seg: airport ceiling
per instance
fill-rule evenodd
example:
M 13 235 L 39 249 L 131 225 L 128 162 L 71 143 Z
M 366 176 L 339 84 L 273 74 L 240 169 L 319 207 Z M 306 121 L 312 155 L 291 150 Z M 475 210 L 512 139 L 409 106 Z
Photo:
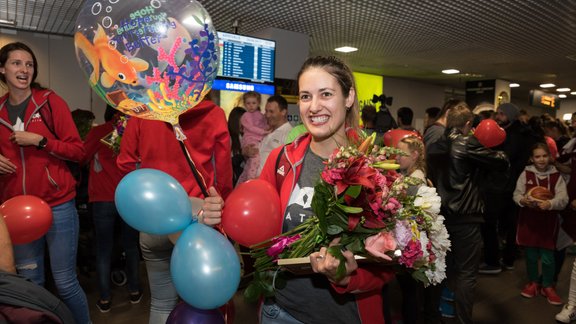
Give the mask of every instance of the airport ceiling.
M 576 0 L 324 0 L 199 0 L 211 16 L 218 31 L 235 32 L 234 21 L 238 22 L 237 32 L 246 35 L 271 27 L 302 33 L 310 35 L 310 55 L 334 55 L 344 58 L 355 71 L 403 78 L 442 85 L 457 89 L 463 89 L 467 80 L 501 79 L 519 83 L 521 87 L 513 91 L 513 95 L 549 82 L 576 91 Z M 85 1 L 73 0 L 2 0 L 0 4 L 0 20 L 15 21 L 16 25 L 8 28 L 70 36 L 74 33 L 75 20 Z M 357 52 L 337 55 L 334 48 L 347 45 L 359 48 Z M 443 75 L 440 70 L 454 67 L 462 72 L 456 75 Z M 130 0 L 100 0 L 104 3 Z

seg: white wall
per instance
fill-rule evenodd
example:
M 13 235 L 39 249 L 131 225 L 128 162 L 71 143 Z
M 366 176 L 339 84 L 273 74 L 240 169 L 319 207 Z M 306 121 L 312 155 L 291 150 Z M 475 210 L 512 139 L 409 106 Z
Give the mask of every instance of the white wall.
M 434 106 L 441 108 L 445 101 L 445 87 L 396 78 L 384 77 L 383 86 L 385 96 L 393 96 L 393 103 L 390 107 L 391 114 L 396 119 L 396 113 L 398 109 L 405 106 L 411 108 L 414 114 L 413 126 L 422 132 L 425 112 L 427 108 Z
M 565 114 L 569 114 L 576 113 L 576 99 L 568 100 L 565 99 L 561 101 L 560 109 L 557 111 L 556 116 L 557 118 L 562 119 L 563 115 Z
M 102 123 L 105 107 L 105 103 L 91 89 L 82 71 L 77 63 L 74 48 L 73 38 L 60 36 L 34 33 L 4 29 L 0 29 L 0 47 L 12 42 L 19 41 L 24 43 L 32 49 L 38 61 L 38 76 L 37 81 L 43 86 L 52 89 L 66 100 L 71 110 L 79 109 L 90 110 L 96 115 L 96 123 Z

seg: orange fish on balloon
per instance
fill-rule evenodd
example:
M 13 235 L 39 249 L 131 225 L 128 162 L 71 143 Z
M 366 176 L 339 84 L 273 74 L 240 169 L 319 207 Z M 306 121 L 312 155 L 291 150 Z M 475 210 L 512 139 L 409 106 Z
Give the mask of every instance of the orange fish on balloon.
M 77 32 L 74 37 L 76 51 L 76 55 L 79 56 L 79 51 L 83 52 L 87 59 L 93 67 L 93 71 L 90 77 L 91 84 L 96 84 L 100 80 L 101 85 L 107 88 L 112 87 L 116 81 L 130 85 L 138 85 L 138 79 L 137 73 L 143 71 L 147 70 L 149 66 L 148 62 L 138 58 L 128 58 L 116 50 L 109 40 L 102 26 L 98 25 L 98 28 L 92 42 L 87 39 L 82 33 Z M 100 65 L 103 69 L 100 75 Z

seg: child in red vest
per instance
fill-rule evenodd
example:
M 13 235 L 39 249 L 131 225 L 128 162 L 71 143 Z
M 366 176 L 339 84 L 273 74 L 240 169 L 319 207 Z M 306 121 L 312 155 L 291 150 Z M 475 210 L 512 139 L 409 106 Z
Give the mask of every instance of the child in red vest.
M 513 196 L 514 201 L 520 206 L 517 234 L 517 244 L 525 248 L 526 262 L 529 281 L 520 294 L 527 298 L 532 298 L 539 293 L 546 298 L 550 304 L 557 305 L 563 304 L 556 292 L 553 283 L 555 269 L 554 253 L 559 227 L 559 218 L 558 213 L 566 207 L 568 200 L 566 185 L 558 170 L 550 162 L 550 152 L 548 146 L 544 143 L 536 143 L 532 149 L 530 160 L 532 164 L 527 166 L 518 178 Z M 541 282 L 539 282 L 538 259 L 542 264 Z

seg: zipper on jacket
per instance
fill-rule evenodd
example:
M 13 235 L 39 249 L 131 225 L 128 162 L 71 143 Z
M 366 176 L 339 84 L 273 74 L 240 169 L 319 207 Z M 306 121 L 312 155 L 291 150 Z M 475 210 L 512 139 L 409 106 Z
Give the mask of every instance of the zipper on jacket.
M 24 148 L 22 147 L 20 147 L 20 151 L 22 167 L 22 185 L 23 195 L 27 195 L 26 190 L 26 169 L 24 152 Z
M 49 181 L 57 190 L 60 190 L 58 183 L 52 178 L 49 171 L 47 166 L 45 166 L 46 173 Z

